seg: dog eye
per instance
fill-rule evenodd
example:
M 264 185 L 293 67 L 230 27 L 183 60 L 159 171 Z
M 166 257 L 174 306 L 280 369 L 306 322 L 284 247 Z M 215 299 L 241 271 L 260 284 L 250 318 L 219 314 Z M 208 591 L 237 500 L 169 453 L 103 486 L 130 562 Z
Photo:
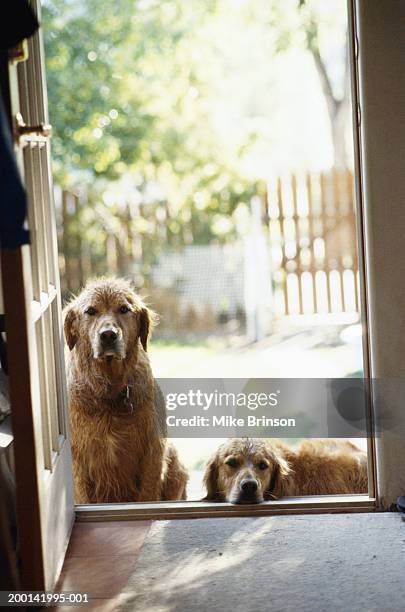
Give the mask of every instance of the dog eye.
M 131 310 L 126 306 L 121 306 L 119 310 L 119 311 L 121 314 L 125 314 L 129 312 Z
M 265 462 L 263 461 L 259 463 L 257 467 L 261 470 L 264 470 L 268 468 L 268 464 Z
M 234 458 L 230 458 L 225 462 L 229 467 L 236 468 L 237 468 L 239 464 L 238 465 L 238 461 Z
M 85 310 L 85 314 L 92 316 L 94 316 L 96 313 L 97 312 L 95 308 L 91 307 L 90 307 Z

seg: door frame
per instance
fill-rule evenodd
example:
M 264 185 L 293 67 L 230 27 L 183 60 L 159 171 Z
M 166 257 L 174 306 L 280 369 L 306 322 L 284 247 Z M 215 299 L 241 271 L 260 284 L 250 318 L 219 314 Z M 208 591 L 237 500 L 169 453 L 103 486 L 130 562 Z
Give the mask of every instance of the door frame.
M 357 6 L 359 0 L 347 0 L 348 32 L 349 55 L 351 80 L 351 98 L 354 154 L 354 178 L 356 209 L 356 220 L 360 294 L 360 307 L 361 321 L 364 327 L 362 338 L 364 383 L 366 395 L 366 417 L 368 438 L 367 439 L 367 452 L 369 495 L 374 497 L 376 508 L 380 507 L 379 489 L 377 480 L 374 408 L 374 401 L 372 379 L 373 375 L 370 351 L 370 320 L 371 316 L 369 304 L 369 290 L 367 280 L 367 272 L 366 231 L 365 227 L 366 213 L 366 204 L 364 194 L 361 147 L 362 139 L 361 112 L 359 61 L 359 50 Z
M 366 398 L 368 445 L 368 476 L 369 488 L 368 495 L 308 496 L 265 502 L 259 506 L 254 505 L 242 507 L 226 503 L 194 502 L 164 502 L 150 503 L 75 505 L 77 521 L 131 520 L 217 517 L 244 516 L 258 516 L 280 514 L 296 514 L 342 512 L 368 512 L 384 509 L 379 493 L 379 483 L 377 479 L 376 434 L 374 425 L 375 409 L 374 402 L 373 367 L 369 334 L 371 321 L 373 315 L 370 311 L 370 289 L 368 285 L 368 266 L 370 261 L 366 243 L 368 237 L 366 232 L 367 204 L 365 200 L 363 162 L 363 146 L 364 132 L 360 117 L 359 110 L 364 103 L 361 93 L 361 85 L 358 20 L 357 13 L 359 9 L 360 0 L 347 0 L 348 30 L 352 101 L 352 115 L 355 167 L 355 181 L 357 240 L 359 261 L 361 320 L 364 326 L 363 339 L 363 361 Z
M 371 87 L 378 91 L 376 83 L 383 82 L 381 67 L 396 60 L 396 69 L 399 73 L 402 65 L 393 43 L 387 59 L 382 52 L 392 29 L 396 33 L 395 24 L 401 24 L 396 11 L 401 10 L 396 0 L 388 0 L 384 7 L 385 20 L 381 21 L 379 12 L 384 8 L 354 0 L 348 0 L 349 31 L 352 81 L 356 175 L 355 179 L 358 211 L 359 252 L 361 267 L 363 321 L 366 325 L 364 349 L 366 378 L 370 383 L 368 419 L 370 426 L 369 455 L 370 493 L 364 496 L 334 496 L 299 498 L 270 502 L 257 506 L 236 507 L 230 504 L 211 504 L 204 502 L 183 502 L 140 504 L 117 504 L 86 506 L 76 506 L 77 520 L 117 520 L 233 516 L 258 516 L 285 513 L 342 512 L 364 512 L 389 507 L 403 483 L 397 469 L 393 477 L 388 477 L 388 468 L 393 466 L 393 456 L 404 457 L 403 437 L 380 439 L 375 437 L 374 418 L 380 409 L 372 383 L 373 378 L 387 371 L 381 365 L 381 360 L 391 348 L 383 332 L 388 329 L 390 339 L 394 337 L 395 329 L 392 323 L 382 322 L 376 299 L 383 291 L 391 290 L 398 281 L 398 276 L 381 278 L 377 273 L 379 265 L 386 269 L 396 261 L 389 247 L 391 238 L 390 229 L 398 236 L 389 224 L 379 238 L 384 247 L 378 251 L 376 243 L 379 224 L 377 196 L 383 187 L 377 189 L 373 176 L 377 175 L 394 199 L 395 224 L 405 218 L 401 208 L 404 178 L 398 173 L 382 179 L 378 171 L 384 169 L 383 156 L 385 143 L 381 129 L 382 123 L 373 124 L 376 112 L 371 106 L 375 101 Z M 7 310 L 10 314 L 8 324 L 10 345 L 16 346 L 15 357 L 11 348 L 10 367 L 15 373 L 10 382 L 11 397 L 20 397 L 22 389 L 31 408 L 31 382 L 18 379 L 21 371 L 21 347 L 27 346 L 28 336 L 27 306 L 25 302 L 24 263 L 27 247 L 23 247 L 15 252 L 2 255 L 3 282 L 7 287 L 4 297 Z M 38 560 L 38 568 L 42 563 L 40 538 L 33 543 L 32 523 L 38 520 L 31 507 L 30 522 L 25 528 L 28 537 L 21 531 L 21 542 L 25 552 Z M 29 420 L 22 405 L 14 409 L 13 422 L 18 423 L 20 407 L 21 426 L 31 449 L 31 456 L 35 461 L 35 425 L 32 412 Z M 371 46 L 370 36 L 378 25 L 383 31 L 382 41 L 377 43 L 381 54 L 375 67 L 367 56 Z M 29 479 L 34 500 L 40 498 L 40 489 L 34 473 Z M 375 160 L 375 138 L 382 145 L 379 154 Z M 398 415 L 403 408 L 395 399 L 392 405 Z M 401 110 L 401 99 L 394 99 L 398 117 Z M 388 182 L 394 179 L 398 192 L 397 196 Z M 390 120 L 384 117 L 391 129 L 397 121 L 395 117 Z M 27 480 L 27 475 L 21 471 L 17 476 L 19 481 Z M 391 368 L 394 373 L 402 375 L 402 369 Z M 401 343 L 396 348 L 396 358 L 400 355 Z M 27 355 L 23 367 L 30 367 Z M 20 445 L 26 455 L 26 449 L 21 438 Z M 43 576 L 38 569 L 37 579 L 41 581 Z M 397 154 L 402 147 L 396 140 Z M 405 288 L 402 294 L 405 302 Z
M 366 494 L 360 495 L 335 495 L 291 497 L 278 500 L 265 502 L 255 505 L 236 505 L 229 503 L 216 503 L 200 501 L 192 501 L 139 503 L 75 505 L 76 517 L 77 522 L 140 520 L 165 520 L 203 518 L 269 516 L 287 514 L 292 515 L 334 513 L 372 512 L 377 509 L 376 500 Z
M 380 428 L 373 437 L 376 478 L 381 508 L 396 508 L 396 498 L 405 492 L 405 417 L 404 413 L 405 349 L 404 311 L 405 297 L 404 269 L 405 255 L 404 244 L 405 210 L 404 202 L 405 182 L 403 163 L 405 156 L 405 81 L 403 77 L 405 69 L 405 43 L 403 33 L 405 4 L 394 0 L 379 2 L 366 2 L 351 0 L 355 9 L 355 53 L 357 70 L 358 98 L 357 117 L 359 139 L 357 157 L 360 170 L 365 249 L 369 342 L 368 356 L 371 375 L 373 402 L 373 421 Z

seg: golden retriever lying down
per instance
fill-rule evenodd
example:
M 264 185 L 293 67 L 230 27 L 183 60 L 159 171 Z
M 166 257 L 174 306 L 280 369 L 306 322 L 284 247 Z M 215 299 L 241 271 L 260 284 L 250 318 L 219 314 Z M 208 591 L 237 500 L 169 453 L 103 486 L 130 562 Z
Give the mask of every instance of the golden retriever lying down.
M 147 353 L 147 343 L 153 315 L 134 292 L 127 281 L 114 279 L 100 279 L 89 283 L 81 293 L 65 308 L 64 331 L 70 353 L 68 364 L 68 387 L 75 494 L 76 503 L 131 502 L 186 499 L 187 473 L 178 458 L 176 450 L 165 440 L 165 405 L 163 396 L 153 377 Z
M 246 503 L 255 503 L 286 496 L 368 493 L 367 470 L 367 455 L 349 441 L 318 440 L 304 441 L 297 449 L 291 449 L 278 440 L 243 438 L 245 439 L 230 439 L 219 447 L 206 466 L 204 477 L 204 482 L 207 492 L 206 500 L 241 504 Z

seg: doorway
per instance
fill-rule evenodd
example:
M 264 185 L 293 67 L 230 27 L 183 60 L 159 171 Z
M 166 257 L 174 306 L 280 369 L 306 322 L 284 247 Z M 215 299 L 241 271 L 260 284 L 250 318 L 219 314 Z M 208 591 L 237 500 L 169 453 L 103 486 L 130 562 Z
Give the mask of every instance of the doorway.
M 44 2 L 44 21 L 50 108 L 54 125 L 54 169 L 62 294 L 66 300 L 90 277 L 108 273 L 129 277 L 160 318 L 149 353 L 156 378 L 360 378 L 364 375 L 361 283 L 357 242 L 347 11 L 345 2 L 263 3 L 226 0 L 214 3 L 166 2 L 119 2 L 114 20 L 110 20 L 109 7 L 89 0 L 78 9 L 74 3 L 68 8 L 57 0 Z M 203 497 L 202 469 L 221 439 L 198 439 L 185 435 L 174 440 L 192 476 L 189 500 Z M 361 433 L 355 442 L 365 450 L 368 443 Z

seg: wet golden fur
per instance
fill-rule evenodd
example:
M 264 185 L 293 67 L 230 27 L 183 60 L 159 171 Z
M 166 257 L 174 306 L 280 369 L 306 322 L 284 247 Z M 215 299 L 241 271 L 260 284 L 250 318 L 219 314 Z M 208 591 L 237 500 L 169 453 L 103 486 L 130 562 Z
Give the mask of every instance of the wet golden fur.
M 147 353 L 147 343 L 154 315 L 134 292 L 127 281 L 116 279 L 100 279 L 88 283 L 82 292 L 66 307 L 64 315 L 64 333 L 69 350 L 68 369 L 69 406 L 76 503 L 127 502 L 186 499 L 187 473 L 178 458 L 176 450 L 165 439 L 165 411 L 164 398 L 153 377 Z M 115 330 L 118 336 L 113 350 L 102 349 L 99 331 L 108 327 Z M 129 390 L 133 412 L 125 401 L 126 385 L 130 385 Z
M 244 439 L 230 439 L 220 446 L 206 465 L 204 481 L 207 492 L 206 500 L 239 503 L 258 503 L 267 500 L 288 496 L 366 493 L 368 489 L 367 472 L 367 454 L 348 441 L 318 440 L 303 441 L 297 449 L 290 448 L 276 439 Z M 242 484 L 249 480 L 256 489 L 248 494 L 242 490 Z

